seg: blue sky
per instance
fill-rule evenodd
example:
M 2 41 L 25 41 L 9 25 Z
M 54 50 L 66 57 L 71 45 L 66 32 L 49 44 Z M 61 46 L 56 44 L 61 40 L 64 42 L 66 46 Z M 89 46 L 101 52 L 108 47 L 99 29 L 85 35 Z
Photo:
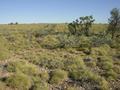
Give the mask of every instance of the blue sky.
M 115 7 L 120 9 L 120 0 L 0 0 L 0 23 L 18 22 L 21 23 L 58 23 L 69 22 L 81 16 L 89 15 L 93 15 L 96 20 L 96 22 L 104 23 L 107 22 L 108 17 L 110 16 L 109 13 L 112 8 L 116 8 Z

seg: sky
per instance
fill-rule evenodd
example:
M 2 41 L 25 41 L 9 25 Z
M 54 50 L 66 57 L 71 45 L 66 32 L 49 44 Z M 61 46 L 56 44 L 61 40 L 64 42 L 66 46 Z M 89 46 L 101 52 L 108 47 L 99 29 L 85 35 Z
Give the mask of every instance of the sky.
M 110 18 L 110 11 L 114 8 L 119 8 L 120 10 L 120 0 L 0 0 L 0 23 L 3 24 L 12 22 L 25 23 L 61 23 L 72 22 L 73 20 L 82 16 L 93 15 L 97 23 L 106 23 L 108 19 L 109 16 Z

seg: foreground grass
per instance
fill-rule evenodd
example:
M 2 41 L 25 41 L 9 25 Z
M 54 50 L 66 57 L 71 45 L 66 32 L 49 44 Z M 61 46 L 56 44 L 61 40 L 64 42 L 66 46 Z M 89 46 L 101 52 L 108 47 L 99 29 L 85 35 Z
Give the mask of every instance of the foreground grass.
M 105 43 L 97 46 L 93 46 L 89 48 L 92 42 L 94 42 L 94 36 L 89 37 L 81 36 L 77 37 L 73 36 L 67 36 L 68 32 L 66 24 L 51 24 L 53 25 L 47 24 L 32 24 L 30 25 L 0 25 L 0 89 L 3 90 L 53 90 L 97 90 L 95 89 L 102 90 L 119 90 L 120 88 L 120 52 L 119 43 L 114 43 L 115 45 L 111 47 L 109 44 Z M 92 29 L 95 34 L 102 31 L 106 30 L 107 25 L 94 25 Z

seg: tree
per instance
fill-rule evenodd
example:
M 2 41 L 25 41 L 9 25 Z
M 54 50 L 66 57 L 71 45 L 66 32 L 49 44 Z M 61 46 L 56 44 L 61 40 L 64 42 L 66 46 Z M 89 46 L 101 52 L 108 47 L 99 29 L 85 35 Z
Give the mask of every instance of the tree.
M 109 24 L 108 28 L 107 33 L 111 34 L 111 37 L 112 39 L 118 36 L 118 33 L 120 33 L 120 10 L 116 8 L 113 8 L 111 12 L 110 11 L 111 16 L 108 20 Z
M 81 28 L 85 35 L 88 36 L 89 36 L 89 32 L 90 28 L 92 25 L 92 23 L 96 20 L 92 18 L 94 17 L 90 16 L 86 16 L 84 17 L 80 17 L 80 22 Z
M 68 25 L 69 30 L 72 35 L 75 35 L 76 34 L 78 30 L 77 31 L 78 28 L 76 27 L 79 27 L 78 23 L 74 21 Z
M 18 22 L 15 22 L 15 25 L 18 25 Z
M 89 32 L 90 28 L 92 25 L 92 23 L 96 20 L 92 18 L 94 17 L 90 16 L 84 16 L 86 17 L 81 17 L 78 19 L 75 20 L 77 21 L 74 21 L 68 25 L 70 33 L 74 35 L 76 34 L 80 35 L 81 33 L 87 35 L 85 36 L 89 36 Z

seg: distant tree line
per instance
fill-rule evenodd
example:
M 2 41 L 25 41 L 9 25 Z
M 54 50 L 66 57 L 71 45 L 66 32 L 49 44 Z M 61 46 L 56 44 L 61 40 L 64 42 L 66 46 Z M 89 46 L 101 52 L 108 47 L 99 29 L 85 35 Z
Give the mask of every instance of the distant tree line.
M 14 23 L 12 22 L 7 25 L 17 25 L 19 23 L 17 22 Z

